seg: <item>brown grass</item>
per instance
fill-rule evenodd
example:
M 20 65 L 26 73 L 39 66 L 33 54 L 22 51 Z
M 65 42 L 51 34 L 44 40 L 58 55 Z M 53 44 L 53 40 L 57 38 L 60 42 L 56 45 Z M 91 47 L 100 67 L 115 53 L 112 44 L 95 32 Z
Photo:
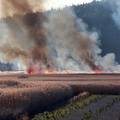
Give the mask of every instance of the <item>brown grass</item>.
M 40 81 L 27 81 L 9 80 L 0 80 L 0 117 L 1 119 L 6 118 L 9 116 L 15 116 L 21 113 L 29 112 L 30 113 L 35 112 L 38 110 L 43 110 L 47 107 L 65 99 L 70 98 L 73 94 L 72 88 L 71 87 L 67 85 L 61 84 L 52 83 L 52 84 L 48 82 L 49 83 L 44 83 Z

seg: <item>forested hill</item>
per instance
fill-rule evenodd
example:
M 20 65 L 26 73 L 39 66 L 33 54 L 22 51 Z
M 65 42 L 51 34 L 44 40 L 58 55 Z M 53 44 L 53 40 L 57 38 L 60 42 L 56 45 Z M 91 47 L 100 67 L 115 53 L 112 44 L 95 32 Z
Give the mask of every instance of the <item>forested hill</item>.
M 98 31 L 99 31 L 100 34 L 101 44 L 102 42 L 101 47 L 103 51 L 103 55 L 110 52 L 114 52 L 116 54 L 116 58 L 119 63 L 120 63 L 120 30 L 115 23 L 112 17 L 112 10 L 108 3 L 104 1 L 100 2 L 98 2 L 94 1 L 94 2 L 88 4 L 84 4 L 79 6 L 74 6 L 75 11 L 78 17 L 82 18 L 84 21 L 84 22 L 88 24 L 89 28 L 90 29 L 94 29 Z

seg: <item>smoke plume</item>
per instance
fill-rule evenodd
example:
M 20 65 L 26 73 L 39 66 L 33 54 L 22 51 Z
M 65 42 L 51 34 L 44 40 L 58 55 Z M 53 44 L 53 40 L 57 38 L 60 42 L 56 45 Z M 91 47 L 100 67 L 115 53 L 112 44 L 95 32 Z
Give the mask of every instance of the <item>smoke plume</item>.
M 92 2 L 94 0 L 70 0 L 64 1 L 66 0 L 60 0 L 59 2 L 56 0 L 35 0 L 37 1 L 31 0 L 19 0 L 21 1 L 15 0 L 0 0 L 0 18 L 3 18 L 11 16 L 11 17 L 15 15 L 25 15 L 25 14 L 33 12 L 33 13 L 38 12 L 47 11 L 53 9 L 61 9 L 67 6 L 78 5 L 80 4 Z
M 15 0 L 12 1 L 8 0 L 2 2 L 6 7 L 11 5 L 13 9 L 9 11 L 4 8 L 4 12 L 5 18 L 0 20 L 0 26 L 3 30 L 0 30 L 0 37 L 1 41 L 0 48 L 1 53 L 0 55 L 2 60 L 13 61 L 20 61 L 16 63 L 24 64 L 24 66 L 29 67 L 34 64 L 41 69 L 46 69 L 50 68 L 58 70 L 70 70 L 80 72 L 88 72 L 99 69 L 100 65 L 102 70 L 113 72 L 117 72 L 120 71 L 120 66 L 115 60 L 115 56 L 112 52 L 103 57 L 101 55 L 102 50 L 98 47 L 100 43 L 98 33 L 93 31 L 93 32 L 88 31 L 87 26 L 81 19 L 77 18 L 72 8 L 66 8 L 61 10 L 57 10 L 45 12 L 33 12 L 44 9 L 43 5 L 41 0 L 41 4 L 40 4 L 35 7 L 36 4 L 31 0 L 18 2 Z M 11 17 L 6 17 L 11 13 Z
M 29 65 L 28 61 L 34 62 L 35 63 L 39 61 L 39 63 L 43 64 L 47 64 L 47 53 L 46 46 L 47 48 L 46 42 L 46 38 L 45 31 L 43 27 L 43 23 L 46 19 L 43 13 L 35 13 L 34 15 L 33 11 L 38 7 L 39 9 L 43 9 L 42 3 L 41 0 L 38 2 L 41 2 L 41 4 L 39 4 L 39 8 L 35 3 L 36 2 L 28 1 L 20 1 L 12 0 L 14 1 L 6 0 L 7 1 L 2 1 L 4 7 L 3 11 L 4 11 L 5 16 L 7 16 L 7 13 L 15 16 L 11 17 L 8 17 L 4 19 L 1 20 L 0 27 L 1 25 L 4 29 L 3 35 L 3 40 L 1 41 L 5 41 L 1 44 L 0 48 L 1 52 L 5 54 L 7 60 L 19 59 L 23 59 L 25 63 Z M 12 6 L 10 10 L 11 11 L 6 11 L 9 10 L 5 8 L 8 6 Z M 35 6 L 35 7 L 32 6 L 36 5 Z M 6 37 L 4 37 L 4 36 L 8 36 Z M 6 32 L 7 30 L 7 33 L 5 33 Z
M 64 9 L 62 10 L 49 13 L 48 17 L 48 21 L 49 22 L 45 23 L 45 27 L 48 33 L 47 37 L 50 55 L 52 55 L 52 60 L 53 58 L 56 63 L 57 67 L 63 69 L 68 69 L 83 70 L 85 69 L 83 68 L 88 68 L 84 70 L 91 69 L 94 70 L 96 69 L 95 61 L 97 59 L 95 58 L 97 54 L 99 54 L 100 51 L 98 47 L 97 46 L 98 42 L 96 41 L 97 39 L 97 33 L 93 32 L 94 33 L 87 32 L 87 30 L 86 26 L 81 19 L 78 19 L 74 13 L 72 9 Z
M 114 0 L 111 1 L 112 5 L 114 5 L 115 8 L 113 8 L 113 19 L 118 27 L 120 28 L 120 1 L 118 0 L 112 1 Z
M 119 29 L 120 27 L 120 21 L 119 23 L 120 17 L 120 1 L 118 0 L 105 0 L 105 4 L 108 4 L 112 12 L 112 17 L 114 21 L 118 27 Z
M 11 16 L 18 15 L 22 15 L 28 13 L 40 11 L 43 11 L 44 9 L 43 4 L 43 0 L 39 0 L 35 1 L 31 0 L 19 0 L 21 1 L 15 0 L 0 0 L 0 5 L 1 3 L 0 8 L 0 18 L 4 18 L 9 16 L 13 17 Z

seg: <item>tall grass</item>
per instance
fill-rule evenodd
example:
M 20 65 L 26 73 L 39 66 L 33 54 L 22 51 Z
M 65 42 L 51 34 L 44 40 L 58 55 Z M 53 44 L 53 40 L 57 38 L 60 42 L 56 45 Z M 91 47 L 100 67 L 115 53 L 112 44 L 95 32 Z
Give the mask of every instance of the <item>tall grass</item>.
M 39 112 L 43 110 L 51 105 L 53 105 L 58 102 L 70 98 L 73 94 L 72 88 L 70 86 L 61 84 L 60 85 L 55 83 L 50 84 L 49 82 L 47 83 L 43 83 L 39 81 L 17 81 L 12 80 L 8 81 L 0 81 L 0 120 L 3 119 L 9 118 L 9 116 L 13 117 L 19 114 L 27 112 L 32 113 Z
M 97 96 L 93 95 L 86 98 L 83 98 L 81 97 L 78 99 L 74 101 L 73 101 L 70 103 L 62 107 L 51 112 L 47 112 L 41 113 L 35 116 L 32 120 L 59 120 L 63 118 L 65 118 L 70 115 L 72 114 L 70 113 L 76 112 L 78 110 L 82 109 L 90 104 L 99 100 L 103 97 L 101 96 Z M 85 119 L 83 120 L 87 120 L 89 119 Z M 88 117 L 90 117 L 89 115 Z

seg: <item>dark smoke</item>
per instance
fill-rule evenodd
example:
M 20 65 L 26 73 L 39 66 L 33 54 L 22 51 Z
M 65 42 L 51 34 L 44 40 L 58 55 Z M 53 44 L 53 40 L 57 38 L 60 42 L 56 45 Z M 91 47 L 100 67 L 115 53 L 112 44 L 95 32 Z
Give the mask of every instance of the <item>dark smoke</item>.
M 7 43 L 3 44 L 0 48 L 2 53 L 3 53 L 6 55 L 6 59 L 10 60 L 11 59 L 15 59 L 19 58 L 23 59 L 24 57 L 24 61 L 28 61 L 28 59 L 33 62 L 35 63 L 39 63 L 38 62 L 42 64 L 47 65 L 48 61 L 47 54 L 47 46 L 46 35 L 46 31 L 43 26 L 43 22 L 47 21 L 46 20 L 46 18 L 43 13 L 32 13 L 33 9 L 30 4 L 30 2 L 24 1 L 23 0 L 21 1 L 11 0 L 13 1 L 8 0 L 6 1 L 2 1 L 3 3 L 4 9 L 3 9 L 7 17 L 7 11 L 6 13 L 7 8 L 6 8 L 8 4 L 8 6 L 12 6 L 13 10 L 17 11 L 16 12 L 16 14 L 13 13 L 15 12 L 11 10 L 11 14 L 15 14 L 14 15 L 13 17 L 8 17 L 0 21 L 7 26 L 5 26 L 9 33 L 9 37 Z M 41 10 L 42 8 L 42 2 L 41 4 Z M 24 15 L 23 14 L 23 13 L 28 13 Z M 40 6 L 39 4 L 39 8 L 40 10 Z M 23 15 L 20 15 L 21 14 Z M 29 63 L 28 64 L 29 66 Z
M 26 57 L 27 57 L 27 53 L 24 53 L 26 52 L 16 47 L 12 48 L 10 46 L 4 45 L 6 46 L 0 47 L 0 51 L 6 54 L 10 61 L 10 59 L 13 59 L 21 57 L 19 56 Z
M 11 0 L 13 1 L 8 0 L 7 3 L 8 4 L 12 6 L 13 8 L 14 9 L 21 13 L 22 15 L 24 11 L 25 12 L 32 12 L 32 9 L 27 1 L 23 0 L 25 1 L 22 0 L 18 1 L 19 0 L 15 1 L 17 0 Z M 1 3 L 4 5 L 5 4 L 5 0 Z
M 32 38 L 33 42 L 34 42 L 34 46 L 31 51 L 31 55 L 33 56 L 31 56 L 34 62 L 41 61 L 46 64 L 47 64 L 47 50 L 46 48 L 47 44 L 46 35 L 46 31 L 44 27 L 43 28 L 43 24 L 46 20 L 45 16 L 41 13 L 37 13 L 39 14 L 27 14 L 23 19 L 24 24 L 27 28 L 29 37 Z
M 28 67 L 35 64 L 37 67 L 46 69 L 47 68 L 51 68 L 59 70 L 70 70 L 80 72 L 87 72 L 99 69 L 99 64 L 103 70 L 110 71 L 120 71 L 120 67 L 115 61 L 115 54 L 108 54 L 102 58 L 100 55 L 102 50 L 99 48 L 99 44 L 98 35 L 96 32 L 90 32 L 87 30 L 87 26 L 82 20 L 77 18 L 74 12 L 71 8 L 69 9 L 58 10 L 45 13 L 41 12 L 34 13 L 33 6 L 30 2 L 24 1 L 20 1 L 12 0 L 14 1 L 7 0 L 3 2 L 4 6 L 8 6 L 12 6 L 13 10 L 9 11 L 4 7 L 4 12 L 5 18 L 0 21 L 0 24 L 3 28 L 2 32 L 3 32 L 1 40 L 0 48 L 1 54 L 0 55 L 2 60 L 13 61 L 18 59 L 20 66 L 24 65 Z M 41 4 L 39 8 L 43 9 Z M 10 16 L 10 12 L 12 17 L 6 17 Z
M 44 15 L 44 13 L 29 13 L 23 16 L 21 16 L 17 15 L 11 18 L 7 18 L 4 20 L 6 23 L 8 31 L 9 30 L 11 42 L 7 45 L 5 43 L 3 47 L 1 47 L 1 51 L 6 54 L 8 60 L 10 59 L 14 59 L 19 58 L 23 59 L 28 66 L 32 64 L 31 63 L 38 64 L 41 66 L 48 67 L 52 67 L 56 69 L 73 69 L 72 66 L 74 66 L 74 70 L 78 70 L 87 69 L 84 66 L 86 66 L 90 67 L 90 69 L 94 70 L 97 68 L 95 62 L 95 54 L 94 47 L 96 46 L 96 42 L 92 41 L 87 32 L 87 31 L 80 32 L 77 27 L 75 21 L 76 17 L 71 9 L 67 10 L 65 9 L 60 12 L 59 11 L 54 14 L 55 13 L 48 15 Z M 54 56 L 52 52 L 50 53 L 51 49 L 51 45 L 49 44 L 52 44 L 54 49 L 55 49 L 57 56 L 57 60 Z M 84 26 L 84 25 L 81 21 L 80 25 Z M 69 60 L 69 57 L 66 56 L 71 56 Z M 65 62 L 68 60 L 68 63 Z M 82 69 L 81 66 L 82 66 L 84 67 Z M 61 54 L 61 50 L 63 50 L 62 52 Z M 28 59 L 30 62 L 29 64 Z M 52 21 L 49 20 L 52 19 Z M 51 37 L 53 36 L 54 38 Z M 64 66 L 67 65 L 66 67 Z

